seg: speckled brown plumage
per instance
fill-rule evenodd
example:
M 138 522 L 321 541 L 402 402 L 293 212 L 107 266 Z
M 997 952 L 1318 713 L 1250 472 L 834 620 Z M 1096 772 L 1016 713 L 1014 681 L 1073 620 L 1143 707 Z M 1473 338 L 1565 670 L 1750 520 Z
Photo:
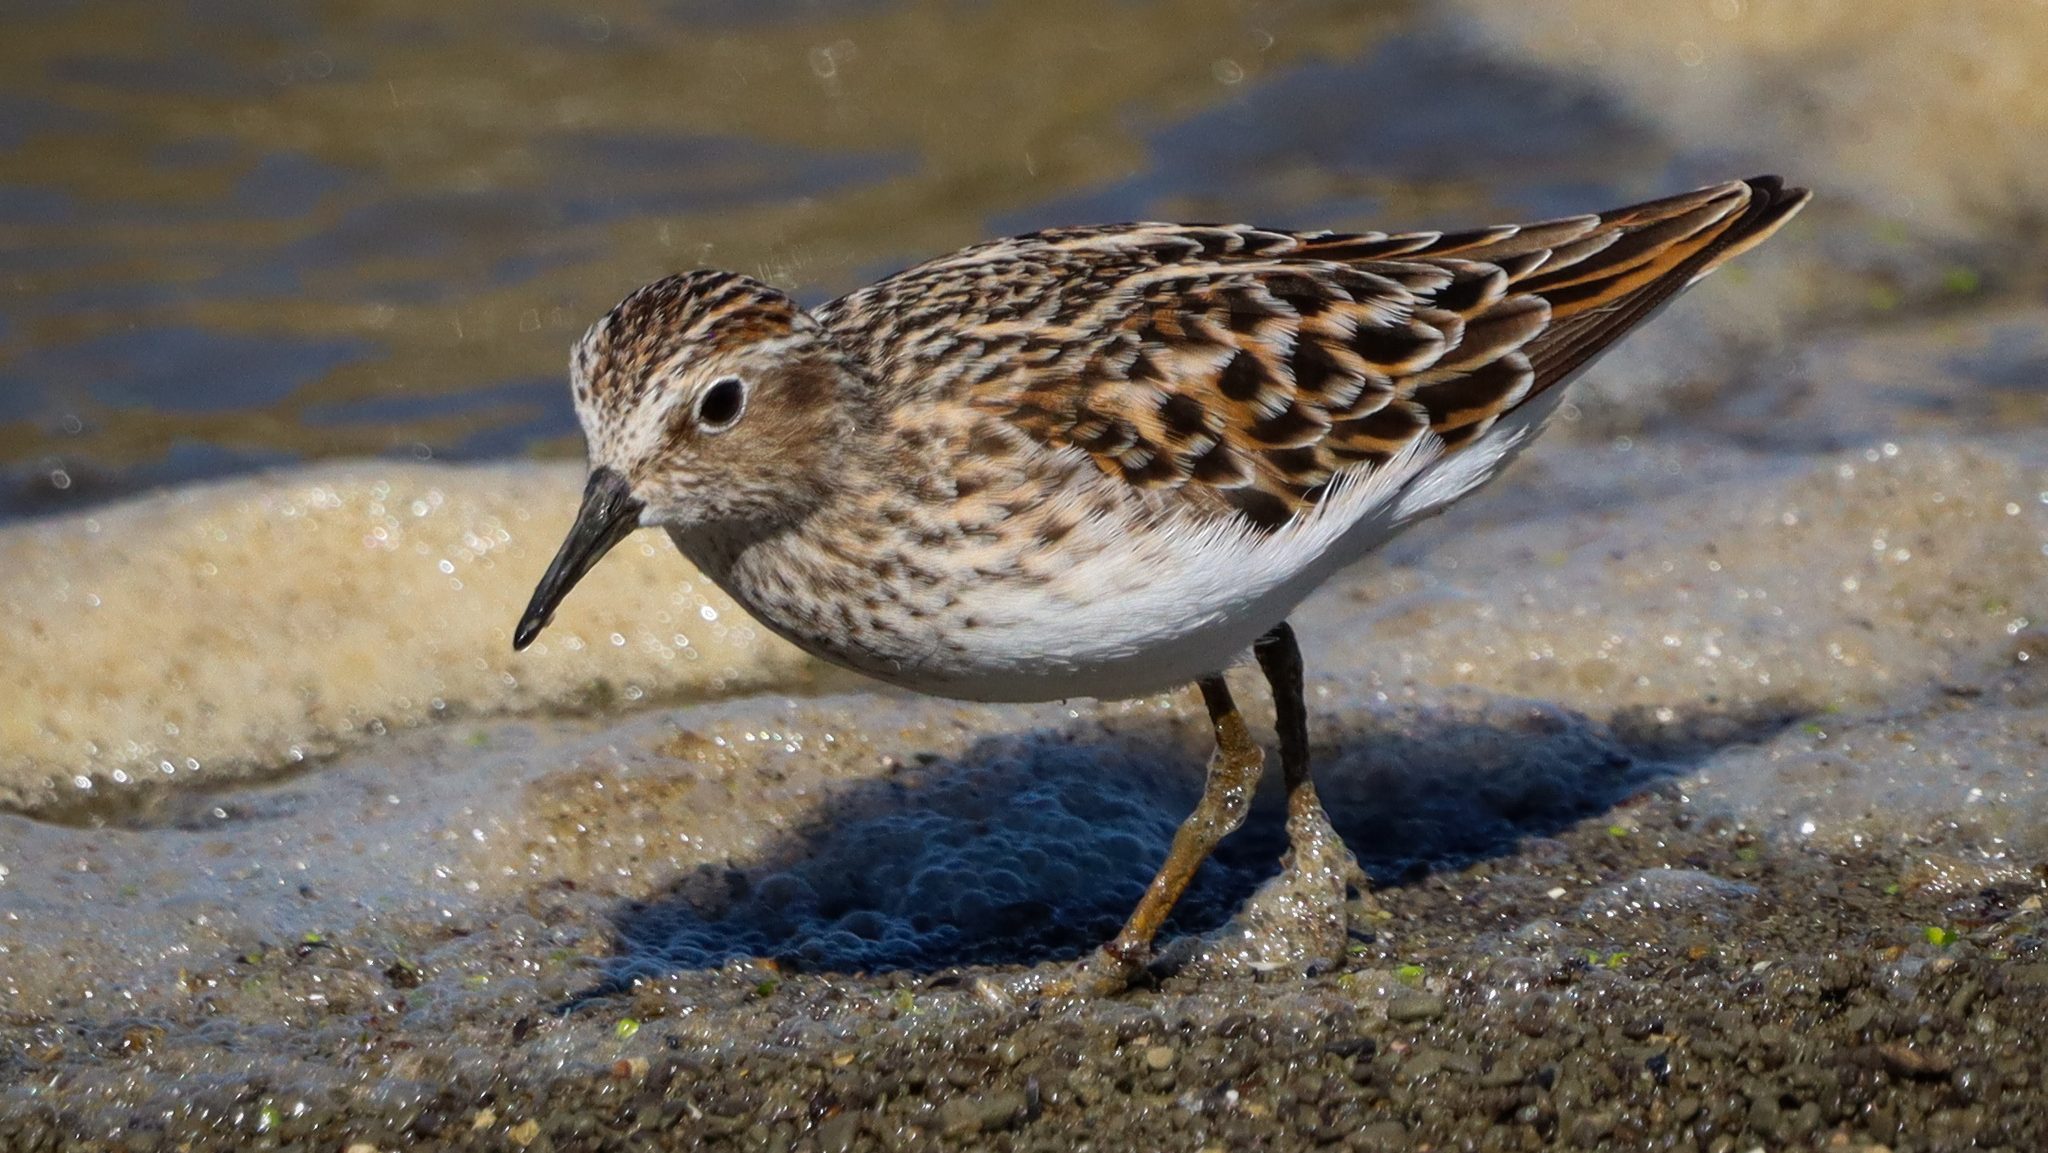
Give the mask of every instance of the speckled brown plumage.
M 1571 374 L 1680 288 L 1761 239 L 1805 202 L 1805 192 L 1763 178 L 1729 183 L 1602 214 L 1452 233 L 1287 233 L 1238 226 L 1140 225 L 1058 229 L 977 246 L 906 270 L 821 308 L 819 318 L 887 392 L 920 399 L 946 398 L 993 415 L 1048 445 L 1079 447 L 1108 475 L 1145 488 L 1176 490 L 1195 507 L 1231 509 L 1262 528 L 1273 528 L 1317 501 L 1340 470 L 1382 463 L 1429 430 L 1453 450 L 1472 441 L 1517 404 Z

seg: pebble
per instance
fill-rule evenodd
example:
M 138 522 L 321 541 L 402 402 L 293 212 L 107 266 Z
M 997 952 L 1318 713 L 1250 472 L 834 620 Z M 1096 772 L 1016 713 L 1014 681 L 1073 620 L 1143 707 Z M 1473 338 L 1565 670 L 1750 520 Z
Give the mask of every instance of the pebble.
M 1360 1128 L 1354 1138 L 1352 1147 L 1370 1153 L 1394 1153 L 1411 1147 L 1406 1127 L 1400 1122 L 1393 1120 L 1383 1120 L 1366 1124 Z
M 1926 1050 L 1918 1050 L 1900 1042 L 1890 1042 L 1878 1046 L 1877 1051 L 1885 1067 L 1894 1075 L 1916 1078 L 1937 1078 L 1947 1075 L 1953 1067 L 1953 1061 L 1943 1053 Z
M 1144 1061 L 1148 1068 L 1155 1071 L 1165 1071 L 1171 1069 L 1176 1062 L 1176 1053 L 1171 1047 L 1160 1045 L 1150 1046 L 1145 1052 Z
M 1029 1104 L 1022 1093 L 998 1092 L 949 1099 L 940 1106 L 938 1112 L 942 1127 L 948 1134 L 967 1135 L 1006 1128 L 1024 1114 Z
M 837 1113 L 820 1123 L 817 1130 L 818 1147 L 822 1153 L 848 1153 L 853 1147 L 858 1136 L 860 1121 L 859 1113 L 849 1112 Z
M 1512 1061 L 1501 1061 L 1481 1076 L 1478 1083 L 1483 1088 L 1505 1088 L 1520 1084 L 1527 1077 L 1521 1066 Z
M 1432 1020 L 1442 1016 L 1447 1008 L 1444 998 L 1435 993 L 1418 992 L 1397 996 L 1387 1004 L 1387 1016 L 1390 1021 L 1406 1023 Z

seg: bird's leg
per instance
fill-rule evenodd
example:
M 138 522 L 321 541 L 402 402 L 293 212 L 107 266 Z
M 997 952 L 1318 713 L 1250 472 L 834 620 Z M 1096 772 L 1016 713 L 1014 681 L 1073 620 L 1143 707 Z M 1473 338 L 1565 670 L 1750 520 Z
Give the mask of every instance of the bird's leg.
M 1352 892 L 1369 901 L 1369 881 L 1329 821 L 1311 780 L 1302 660 L 1291 628 L 1283 622 L 1256 641 L 1254 653 L 1273 691 L 1287 805 L 1288 850 L 1281 875 L 1264 885 L 1231 924 L 1211 937 L 1177 940 L 1166 958 L 1170 965 L 1197 972 L 1237 973 L 1284 967 L 1305 968 L 1341 962 L 1349 939 Z M 1217 744 L 1201 800 L 1177 832 L 1166 860 L 1117 937 L 1064 975 L 1033 974 L 990 995 L 1108 995 L 1122 991 L 1150 958 L 1153 939 L 1197 870 L 1219 842 L 1243 823 L 1263 768 L 1263 757 L 1220 675 L 1198 681 L 1213 724 Z
M 1361 867 L 1336 833 L 1320 801 L 1311 776 L 1302 660 L 1292 627 L 1283 621 L 1255 642 L 1254 653 L 1269 682 L 1274 701 L 1287 803 L 1286 826 L 1291 846 L 1283 863 L 1284 872 L 1298 876 L 1312 871 L 1324 874 L 1345 893 L 1334 912 L 1338 939 L 1345 935 L 1346 911 L 1340 906 L 1354 888 L 1362 897 L 1369 895 L 1369 882 Z
M 1292 631 L 1284 622 L 1257 640 L 1253 651 L 1272 688 L 1286 796 L 1289 845 L 1280 875 L 1263 884 L 1226 927 L 1204 938 L 1176 941 L 1165 959 L 1192 974 L 1241 975 L 1270 970 L 1311 970 L 1341 964 L 1348 946 L 1353 894 L 1368 894 L 1367 878 L 1332 826 L 1311 780 L 1301 657 Z
M 1196 807 L 1178 829 L 1166 859 L 1121 931 L 1089 960 L 1077 985 L 1077 991 L 1101 993 L 1120 991 L 1149 959 L 1154 938 L 1201 864 L 1223 838 L 1242 824 L 1263 768 L 1263 755 L 1236 707 L 1221 674 L 1198 681 L 1214 730 L 1217 747 L 1209 764 L 1204 791 Z

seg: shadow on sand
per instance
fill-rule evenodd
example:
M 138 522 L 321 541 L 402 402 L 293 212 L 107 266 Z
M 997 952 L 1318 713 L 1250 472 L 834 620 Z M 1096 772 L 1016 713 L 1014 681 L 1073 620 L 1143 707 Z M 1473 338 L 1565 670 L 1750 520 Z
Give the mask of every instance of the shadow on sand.
M 1172 833 L 1199 793 L 1206 734 L 1196 723 L 1122 722 L 1080 733 L 1039 730 L 983 738 L 960 758 L 927 760 L 889 777 L 838 790 L 762 857 L 731 869 L 702 868 L 671 883 L 657 899 L 624 904 L 614 915 L 617 949 L 607 979 L 576 1002 L 621 990 L 636 979 L 763 956 L 800 971 L 931 971 L 969 965 L 1026 965 L 1072 957 L 1112 936 L 1163 858 Z M 1466 693 L 1434 706 L 1383 706 L 1345 727 L 1322 722 L 1315 751 L 1318 785 L 1337 827 L 1379 886 L 1411 883 L 1433 869 L 1511 853 L 1527 838 L 1549 836 L 1686 771 L 1719 748 L 1763 740 L 1801 712 L 1789 703 L 1740 714 L 1706 709 L 1665 721 L 1623 716 L 1604 724 L 1544 702 Z M 1161 938 L 1216 928 L 1276 868 L 1285 844 L 1277 771 L 1268 773 L 1250 819 L 1201 870 Z

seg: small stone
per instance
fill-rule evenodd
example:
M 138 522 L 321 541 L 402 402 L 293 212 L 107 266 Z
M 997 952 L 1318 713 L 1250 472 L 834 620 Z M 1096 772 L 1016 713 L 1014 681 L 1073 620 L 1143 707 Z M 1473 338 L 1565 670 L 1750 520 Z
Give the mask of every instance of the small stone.
M 1526 1077 L 1525 1071 L 1516 1063 L 1511 1060 L 1498 1062 L 1480 1077 L 1478 1082 L 1481 1087 L 1494 1089 L 1512 1087 L 1520 1084 Z
M 510 1128 L 507 1132 L 508 1139 L 522 1148 L 532 1143 L 538 1136 L 540 1132 L 540 1127 L 537 1121 L 530 1119 Z
M 1028 1104 L 1023 1094 L 1010 1091 L 948 1099 L 938 1109 L 941 1127 L 949 1134 L 968 1135 L 1007 1128 L 1026 1112 Z
M 1901 1042 L 1892 1042 L 1877 1046 L 1878 1055 L 1886 1069 L 1896 1076 L 1912 1078 L 1939 1078 L 1947 1076 L 1953 1067 L 1953 1061 L 1943 1053 L 1914 1049 Z
M 1419 1081 L 1433 1077 L 1443 1070 L 1446 1054 L 1440 1050 L 1425 1048 L 1416 1050 L 1402 1065 L 1399 1073 L 1403 1079 L 1409 1081 Z
M 822 1153 L 846 1153 L 853 1148 L 859 1132 L 860 1114 L 852 1112 L 840 1112 L 827 1118 L 819 1124 L 817 1131 L 818 1146 Z
M 1616 1122 L 1613 1115 L 1603 1112 L 1593 1112 L 1581 1115 L 1574 1119 L 1571 1126 L 1572 1140 L 1578 1146 L 1590 1148 L 1601 1143 L 1613 1132 Z
M 1353 1141 L 1354 1148 L 1375 1153 L 1393 1153 L 1411 1148 L 1407 1131 L 1401 1122 L 1393 1120 L 1381 1120 L 1364 1125 L 1357 1132 Z
M 2048 963 L 2027 963 L 2007 966 L 2002 973 L 2004 984 L 2010 989 L 2031 993 L 2035 991 L 2048 992 Z
M 477 1131 L 488 1129 L 496 1123 L 497 1117 L 494 1110 L 489 1108 L 485 1108 L 478 1111 L 472 1118 L 472 1130 Z
M 1405 1023 L 1433 1020 L 1443 1015 L 1447 1007 L 1443 997 L 1434 993 L 1419 992 L 1401 995 L 1391 1000 L 1386 1007 L 1389 1021 Z
M 377 1147 L 367 1142 L 354 1142 L 345 1147 L 344 1153 L 381 1153 Z
M 1171 1047 L 1160 1045 L 1150 1046 L 1145 1052 L 1144 1061 L 1148 1068 L 1155 1071 L 1165 1071 L 1171 1069 L 1176 1062 L 1176 1053 Z

